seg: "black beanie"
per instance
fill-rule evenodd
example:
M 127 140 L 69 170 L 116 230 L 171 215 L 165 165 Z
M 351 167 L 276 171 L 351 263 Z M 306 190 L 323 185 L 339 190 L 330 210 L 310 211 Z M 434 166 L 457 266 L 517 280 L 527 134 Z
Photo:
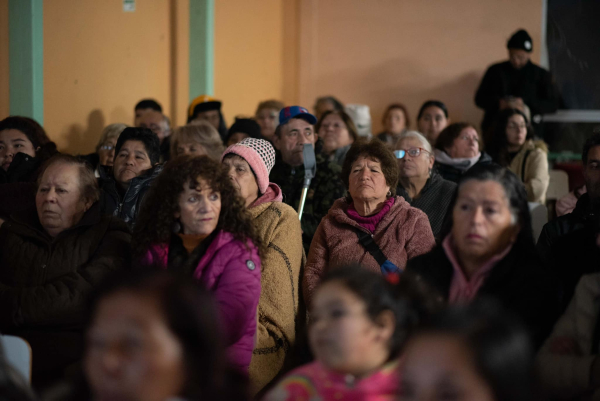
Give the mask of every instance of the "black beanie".
M 532 51 L 533 47 L 532 39 L 526 30 L 522 29 L 512 35 L 507 44 L 507 49 L 520 49 L 530 53 Z
M 261 135 L 260 127 L 256 121 L 252 119 L 240 118 L 236 118 L 234 124 L 229 128 L 228 135 L 225 142 L 227 142 L 231 136 L 236 133 L 242 133 L 246 134 L 250 137 L 260 139 Z

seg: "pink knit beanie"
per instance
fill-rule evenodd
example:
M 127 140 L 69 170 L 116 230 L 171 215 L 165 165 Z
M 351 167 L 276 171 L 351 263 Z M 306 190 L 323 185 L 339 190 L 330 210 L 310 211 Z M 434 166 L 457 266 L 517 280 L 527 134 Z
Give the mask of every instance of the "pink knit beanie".
M 269 185 L 269 175 L 271 170 L 275 163 L 275 151 L 270 142 L 262 139 L 251 138 L 247 138 L 238 143 L 230 146 L 224 152 L 221 158 L 221 162 L 227 154 L 233 153 L 243 158 L 250 166 L 256 177 L 259 190 L 261 194 L 265 193 Z

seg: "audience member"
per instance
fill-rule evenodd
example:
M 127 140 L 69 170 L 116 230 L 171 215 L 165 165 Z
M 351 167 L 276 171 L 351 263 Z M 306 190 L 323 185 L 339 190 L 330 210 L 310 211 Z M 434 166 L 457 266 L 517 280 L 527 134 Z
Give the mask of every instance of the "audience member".
M 139 124 L 135 127 L 148 128 L 158 137 L 160 144 L 161 162 L 167 161 L 169 160 L 171 127 L 168 118 L 160 112 L 151 110 L 140 117 Z
M 409 261 L 408 270 L 420 275 L 443 295 L 451 304 L 471 301 L 484 295 L 497 299 L 509 310 L 517 314 L 526 322 L 538 346 L 543 341 L 556 317 L 558 297 L 555 283 L 542 266 L 535 251 L 530 215 L 524 187 L 511 171 L 493 164 L 473 167 L 459 181 L 457 196 L 453 201 L 451 220 L 442 234 L 443 241 L 432 252 Z
M 326 111 L 322 116 L 315 127 L 315 131 L 323 142 L 322 152 L 328 161 L 337 163 L 338 165 L 342 166 L 347 153 L 351 146 L 358 138 L 358 134 L 356 126 L 350 116 L 343 111 Z
M 336 201 L 317 229 L 311 245 L 304 277 L 304 299 L 309 302 L 317 285 L 328 270 L 350 263 L 359 263 L 369 270 L 386 274 L 398 274 L 405 268 L 407 260 L 430 251 L 435 243 L 429 222 L 424 212 L 412 207 L 400 197 L 395 195 L 398 178 L 398 167 L 395 157 L 386 145 L 375 139 L 367 143 L 357 142 L 349 151 L 342 170 L 342 179 L 349 195 Z
M 437 100 L 428 100 L 420 107 L 417 119 L 417 125 L 418 131 L 422 133 L 425 136 L 432 146 L 435 146 L 438 137 L 450 122 L 446 105 L 442 102 Z
M 230 146 L 223 154 L 222 163 L 228 170 L 232 184 L 244 200 L 264 249 L 261 255 L 261 277 L 262 287 L 258 310 L 258 327 L 256 344 L 249 370 L 252 393 L 255 394 L 272 381 L 282 368 L 288 352 L 295 345 L 296 329 L 296 322 L 306 318 L 299 313 L 299 277 L 304 264 L 303 260 L 302 233 L 297 213 L 289 206 L 282 202 L 282 191 L 276 184 L 269 182 L 269 173 L 275 162 L 275 151 L 270 142 L 262 139 L 247 138 L 235 145 Z
M 415 131 L 407 131 L 399 136 L 395 152 L 399 169 L 399 180 L 397 190 L 397 195 L 402 197 L 413 207 L 420 209 L 427 215 L 436 241 L 440 240 L 439 236 L 450 207 L 450 204 L 456 190 L 456 184 L 443 178 L 433 169 L 435 158 L 431 145 L 423 135 Z
M 404 342 L 411 327 L 411 314 L 405 304 L 397 299 L 393 287 L 379 274 L 368 271 L 358 266 L 347 266 L 329 271 L 317 289 L 311 308 L 311 322 L 309 330 L 310 346 L 315 356 L 315 361 L 300 367 L 288 374 L 265 397 L 265 401 L 288 401 L 304 399 L 335 400 L 364 400 L 395 399 L 399 389 L 399 355 Z
M 236 118 L 234 123 L 229 129 L 227 137 L 225 142 L 228 147 L 234 144 L 238 143 L 247 138 L 261 138 L 261 129 L 259 125 L 256 121 L 252 119 L 240 118 Z
M 399 102 L 388 106 L 383 115 L 382 122 L 384 129 L 384 131 L 378 134 L 377 138 L 388 145 L 392 149 L 396 144 L 401 134 L 405 133 L 410 126 L 410 120 L 408 112 L 405 106 Z
M 528 401 L 539 398 L 534 398 L 533 350 L 526 333 L 519 322 L 493 304 L 486 303 L 459 307 L 453 307 L 433 318 L 431 323 L 420 329 L 408 342 L 404 353 L 400 397 L 400 401 L 429 401 L 444 400 L 467 401 Z
M 8 359 L 7 353 L 1 343 L 0 345 L 0 401 L 35 401 L 38 399 L 30 387 L 28 382 L 12 364 Z
M 157 101 L 153 99 L 143 99 L 137 103 L 134 109 L 134 115 L 135 113 L 134 122 L 134 127 L 138 127 L 140 123 L 141 119 L 146 113 L 150 113 L 154 111 L 158 112 L 162 114 L 163 110 L 161 105 Z
M 84 162 L 68 155 L 58 155 L 49 160 L 39 179 L 34 209 L 15 214 L 0 226 L 0 325 L 1 333 L 21 336 L 29 342 L 33 350 L 33 383 L 42 386 L 53 380 L 62 379 L 65 368 L 80 359 L 83 345 L 82 325 L 85 317 L 86 298 L 95 285 L 109 272 L 122 269 L 128 264 L 130 235 L 125 224 L 112 216 L 102 216 L 97 201 L 99 197 L 98 184 L 90 167 Z
M 93 153 L 80 157 L 91 165 L 94 170 L 95 177 L 99 178 L 99 166 L 107 166 L 112 167 L 113 165 L 115 153 L 115 146 L 119 136 L 123 130 L 127 127 L 125 124 L 115 123 L 116 124 L 111 124 L 105 127 L 102 132 L 94 153 Z
M 237 369 L 247 372 L 252 356 L 257 328 L 257 309 L 261 288 L 261 262 L 259 258 L 260 239 L 241 198 L 237 193 L 225 169 L 217 162 L 205 156 L 182 156 L 168 163 L 152 188 L 144 205 L 134 232 L 134 257 L 151 266 L 157 266 L 190 277 L 212 291 L 220 309 L 220 318 L 230 359 Z
M 101 190 L 100 203 L 101 211 L 106 214 L 110 214 L 122 218 L 131 229 L 135 224 L 137 216 L 146 193 L 154 180 L 160 173 L 163 167 L 158 164 L 160 156 L 160 150 L 157 136 L 150 129 L 128 127 L 123 130 L 115 146 L 115 157 L 112 169 L 99 169 Z
M 223 143 L 217 130 L 212 125 L 205 121 L 200 121 L 181 127 L 175 130 L 171 140 L 171 159 L 183 155 L 188 155 L 199 156 L 206 155 L 214 160 L 219 160 L 224 149 Z
M 284 197 L 284 202 L 297 210 L 300 203 L 305 174 L 303 152 L 303 144 L 310 144 L 314 146 L 318 138 L 314 130 L 317 119 L 304 108 L 299 106 L 290 106 L 281 110 L 279 117 L 279 124 L 273 141 L 275 148 L 279 150 L 280 154 L 271 172 L 270 180 L 281 187 Z M 307 253 L 317 227 L 335 200 L 343 196 L 344 188 L 339 176 L 341 169 L 339 165 L 327 161 L 318 153 L 316 157 L 317 162 L 316 175 L 311 181 L 304 208 L 304 213 L 301 217 L 304 249 Z
M 248 399 L 243 377 L 228 367 L 215 304 L 210 293 L 188 281 L 178 279 L 166 273 L 153 273 L 136 272 L 135 274 L 119 275 L 104 283 L 98 291 L 92 304 L 83 371 L 79 380 L 72 385 L 70 394 L 60 400 L 137 400 L 141 401 L 218 399 L 240 401 Z
M 325 97 L 320 97 L 316 99 L 314 107 L 313 107 L 317 120 L 321 120 L 323 114 L 327 111 L 344 111 L 344 105 L 339 100 L 332 96 L 323 96 Z
M 283 102 L 276 100 L 269 100 L 260 102 L 255 113 L 255 120 L 259 125 L 262 138 L 263 138 L 272 142 L 278 123 L 278 119 L 279 111 L 285 107 Z
M 202 95 L 195 98 L 191 103 L 188 109 L 188 117 L 187 124 L 202 120 L 209 122 L 218 132 L 224 143 L 227 135 L 227 128 L 221 110 L 222 103 L 211 96 L 206 95 Z
M 533 131 L 529 124 L 525 115 L 517 109 L 506 109 L 499 112 L 493 127 L 493 134 L 489 147 L 491 156 L 494 162 L 511 170 L 522 181 L 526 188 L 528 201 L 545 204 L 546 193 L 549 185 L 548 152 L 546 144 L 542 141 L 533 141 Z
M 458 182 L 461 176 L 468 170 L 476 165 L 490 164 L 493 161 L 491 157 L 480 149 L 481 139 L 475 127 L 467 123 L 455 123 L 446 127 L 440 134 L 435 144 L 434 154 L 436 159 L 434 167 L 439 174 L 445 179 L 454 182 Z
M 529 107 L 532 116 L 555 112 L 558 107 L 558 95 L 553 83 L 551 74 L 546 70 L 536 65 L 531 62 L 531 53 L 533 49 L 533 42 L 527 31 L 521 29 L 513 34 L 507 44 L 509 60 L 490 66 L 484 76 L 476 93 L 475 100 L 476 105 L 485 111 L 482 128 L 484 132 L 491 126 L 499 111 L 505 108 L 521 108 L 525 105 Z

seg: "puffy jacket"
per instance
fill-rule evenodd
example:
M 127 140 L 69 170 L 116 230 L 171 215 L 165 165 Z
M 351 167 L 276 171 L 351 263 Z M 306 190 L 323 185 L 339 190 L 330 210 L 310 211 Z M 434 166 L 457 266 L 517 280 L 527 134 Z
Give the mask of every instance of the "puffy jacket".
M 117 188 L 117 183 L 112 174 L 112 169 L 102 166 L 98 169 L 100 176 L 99 182 L 101 189 L 100 205 L 102 213 L 117 216 L 124 220 L 130 228 L 133 228 L 142 203 L 147 192 L 151 186 L 155 178 L 163 171 L 163 165 L 157 165 L 145 173 L 132 179 L 126 192 L 122 198 Z
M 529 202 L 545 203 L 547 190 L 549 183 L 549 173 L 547 155 L 548 150 L 546 144 L 542 141 L 536 141 L 530 140 L 525 143 L 521 149 L 513 159 L 508 167 L 524 183 L 527 193 L 527 197 Z
M 231 233 L 220 231 L 216 235 L 199 261 L 193 273 L 193 278 L 213 292 L 220 311 L 220 318 L 231 363 L 241 371 L 247 371 L 250 363 L 254 346 L 257 326 L 257 310 L 261 289 L 261 263 L 258 250 L 250 241 L 246 244 L 234 238 Z M 151 265 L 157 265 L 167 268 L 168 264 L 169 244 L 154 245 L 149 251 L 145 262 Z
M 97 202 L 83 216 L 79 223 L 52 239 L 41 226 L 35 209 L 14 215 L 0 227 L 0 331 L 25 337 L 32 344 L 34 377 L 37 371 L 57 371 L 81 357 L 83 341 L 83 327 L 87 310 L 87 297 L 97 284 L 110 272 L 125 268 L 130 264 L 130 234 L 128 228 L 120 219 L 110 216 L 101 216 Z
M 434 165 L 435 170 L 446 180 L 451 181 L 457 183 L 462 175 L 466 172 L 468 168 L 472 168 L 476 165 L 483 164 L 483 165 L 492 163 L 492 159 L 491 156 L 484 152 L 481 152 L 481 155 L 477 162 L 471 166 L 466 168 L 462 168 L 462 166 L 457 165 L 453 165 L 441 162 L 439 157 L 437 157 L 440 153 L 436 152 L 436 161 Z

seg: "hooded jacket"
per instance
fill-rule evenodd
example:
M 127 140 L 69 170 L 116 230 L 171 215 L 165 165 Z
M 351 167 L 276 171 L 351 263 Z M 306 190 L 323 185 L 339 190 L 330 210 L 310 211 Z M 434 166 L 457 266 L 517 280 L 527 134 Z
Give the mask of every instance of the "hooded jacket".
M 287 355 L 295 344 L 297 329 L 302 327 L 301 322 L 306 316 L 304 308 L 300 303 L 300 273 L 304 266 L 304 254 L 302 246 L 302 234 L 297 213 L 289 206 L 282 202 L 282 194 L 280 188 L 271 182 L 266 192 L 252 204 L 248 210 L 264 246 L 264 250 L 261 256 L 261 275 L 262 287 L 258 310 L 257 343 L 253 353 L 249 371 L 252 393 L 255 394 L 272 381 L 283 368 Z
M 305 300 L 308 305 L 316 287 L 327 270 L 331 268 L 346 264 L 357 263 L 372 271 L 381 272 L 380 265 L 368 251 L 360 244 L 356 229 L 369 232 L 346 214 L 349 204 L 344 197 L 335 201 L 329 212 L 323 219 L 316 232 L 311 245 L 305 272 L 303 286 Z M 435 242 L 428 218 L 424 212 L 411 206 L 402 198 L 397 196 L 391 208 L 378 224 L 375 231 L 371 234 L 375 242 L 387 258 L 400 269 L 404 269 L 408 260 L 419 255 L 429 252 L 434 246 Z
M 219 308 L 221 324 L 231 363 L 241 371 L 247 372 L 250 363 L 254 346 L 257 326 L 257 310 L 261 289 L 261 261 L 259 257 L 258 250 L 251 242 L 245 243 L 238 240 L 229 232 L 218 231 L 206 251 L 199 261 L 193 273 L 194 280 L 200 283 L 213 293 Z M 160 244 L 152 247 L 148 252 L 145 262 L 151 265 L 167 268 L 168 264 L 169 244 Z
M 123 197 L 121 197 L 117 188 L 118 184 L 115 179 L 112 173 L 112 169 L 101 166 L 99 169 L 100 177 L 99 181 L 101 189 L 100 204 L 102 213 L 117 216 L 124 220 L 130 228 L 133 228 L 142 203 L 147 192 L 151 186 L 155 178 L 163 171 L 163 165 L 156 165 L 145 173 L 132 179 Z
M 547 154 L 548 150 L 546 144 L 542 141 L 527 140 L 521 149 L 515 156 L 508 167 L 524 184 L 527 192 L 527 197 L 529 202 L 535 202 L 545 204 L 547 190 L 549 183 L 549 174 Z

